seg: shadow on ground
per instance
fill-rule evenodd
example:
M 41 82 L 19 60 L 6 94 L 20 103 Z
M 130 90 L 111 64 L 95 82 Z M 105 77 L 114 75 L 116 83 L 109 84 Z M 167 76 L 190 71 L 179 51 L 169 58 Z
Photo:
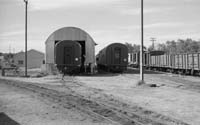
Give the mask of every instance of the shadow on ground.
M 123 74 L 140 74 L 140 70 L 136 68 L 128 68 L 127 70 L 121 73 L 116 73 L 104 71 L 100 70 L 102 71 L 98 71 L 98 73 L 94 74 L 81 74 L 71 75 L 73 76 L 77 76 L 92 77 L 112 77 L 117 76 Z M 144 74 L 162 74 L 164 73 L 152 71 L 148 70 L 144 70 Z
M 6 113 L 0 112 L 0 125 L 21 125 L 15 121 L 5 114 Z
M 140 70 L 136 68 L 129 68 L 123 73 L 126 74 L 140 74 Z M 163 74 L 165 73 L 152 71 L 151 70 L 144 69 L 144 74 Z

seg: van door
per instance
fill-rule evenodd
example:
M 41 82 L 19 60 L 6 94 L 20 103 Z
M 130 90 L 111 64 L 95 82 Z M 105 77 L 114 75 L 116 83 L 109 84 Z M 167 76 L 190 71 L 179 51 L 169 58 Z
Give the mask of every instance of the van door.
M 114 51 L 114 64 L 120 64 L 121 60 L 121 49 L 119 48 L 115 48 Z
M 73 51 L 73 47 L 71 46 L 69 47 L 64 47 L 64 64 L 67 65 L 72 65 L 74 60 L 73 59 L 74 55 Z

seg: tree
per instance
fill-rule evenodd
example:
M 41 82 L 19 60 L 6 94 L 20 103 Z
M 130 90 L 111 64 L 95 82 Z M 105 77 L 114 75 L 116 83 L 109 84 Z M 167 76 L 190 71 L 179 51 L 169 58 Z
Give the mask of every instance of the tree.
M 158 44 L 158 47 L 157 45 L 158 50 L 165 51 L 165 52 L 170 54 L 183 53 L 191 53 L 200 52 L 200 41 L 196 41 L 191 39 L 178 39 L 177 41 L 171 40 L 173 41 L 168 41 L 164 44 Z
M 154 50 L 154 46 L 152 45 L 150 45 L 148 49 L 148 51 L 153 51 Z
M 128 43 L 126 42 L 125 44 L 128 48 L 128 52 L 130 53 L 139 52 L 140 50 L 140 45 Z M 143 45 L 143 50 L 146 51 L 146 47 L 144 46 Z
M 167 52 L 167 49 L 166 44 L 162 43 L 164 44 L 158 44 L 157 46 L 158 50 L 160 50 L 166 52 Z
M 177 53 L 176 48 L 177 46 L 175 41 L 173 40 L 171 41 L 167 41 L 166 44 L 166 52 L 170 54 L 172 54 Z
M 132 44 L 131 43 L 127 43 L 126 41 L 125 45 L 126 45 L 128 49 L 128 53 L 133 53 L 134 49 Z
M 134 44 L 133 46 L 134 52 L 139 52 L 140 50 L 140 45 L 138 45 Z

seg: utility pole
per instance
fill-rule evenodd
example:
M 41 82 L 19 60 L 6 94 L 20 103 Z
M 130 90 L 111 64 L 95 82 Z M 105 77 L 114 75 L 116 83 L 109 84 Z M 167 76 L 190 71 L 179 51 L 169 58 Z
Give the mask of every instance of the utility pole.
M 143 39 L 144 41 L 143 37 L 144 33 L 143 32 L 143 21 L 144 23 L 143 18 L 143 0 L 141 0 L 141 39 L 140 52 L 140 83 L 143 84 L 144 82 L 143 66 Z
M 27 77 L 27 10 L 28 0 L 24 0 L 25 4 L 25 77 Z
M 155 49 L 155 43 L 154 43 L 156 40 L 157 39 L 153 37 L 149 39 L 151 40 L 149 41 L 152 41 L 152 45 L 154 51 Z

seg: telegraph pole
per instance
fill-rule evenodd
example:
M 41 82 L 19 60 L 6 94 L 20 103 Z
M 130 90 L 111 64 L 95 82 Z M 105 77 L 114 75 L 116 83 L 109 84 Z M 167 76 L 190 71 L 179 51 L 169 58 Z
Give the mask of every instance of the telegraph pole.
M 25 77 L 27 77 L 27 8 L 28 0 L 24 0 L 25 4 Z
M 144 79 L 143 66 L 143 39 L 144 41 L 143 37 L 144 39 L 143 34 L 144 36 L 143 29 L 143 21 L 144 23 L 143 18 L 143 0 L 141 0 L 141 38 L 140 53 L 140 83 L 143 84 L 144 83 Z
M 149 41 L 152 41 L 152 45 L 154 51 L 155 49 L 155 43 L 154 43 L 156 40 L 157 39 L 153 37 L 149 39 L 151 40 Z

